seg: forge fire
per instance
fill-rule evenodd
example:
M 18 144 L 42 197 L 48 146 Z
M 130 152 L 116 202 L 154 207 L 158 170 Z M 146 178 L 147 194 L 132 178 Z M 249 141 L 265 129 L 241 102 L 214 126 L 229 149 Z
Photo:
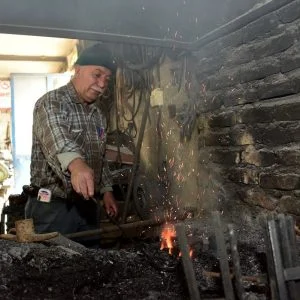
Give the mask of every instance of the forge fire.
M 170 223 L 167 223 L 163 225 L 163 226 L 160 237 L 161 240 L 160 249 L 161 250 L 167 249 L 169 254 L 172 255 L 177 254 L 174 252 L 177 252 L 179 257 L 182 255 L 179 249 L 176 237 L 176 232 L 175 225 Z M 189 252 L 189 256 L 192 257 L 193 253 L 193 249 L 190 248 Z

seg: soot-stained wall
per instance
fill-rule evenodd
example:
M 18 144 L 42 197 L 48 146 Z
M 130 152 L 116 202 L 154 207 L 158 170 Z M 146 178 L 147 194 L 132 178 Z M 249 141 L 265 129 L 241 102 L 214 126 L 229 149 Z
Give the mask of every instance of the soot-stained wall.
M 288 5 L 257 20 L 230 34 L 209 44 L 195 52 L 196 62 L 196 76 L 199 92 L 198 101 L 199 167 L 203 174 L 198 179 L 202 196 L 199 201 L 204 209 L 212 208 L 223 209 L 233 212 L 248 214 L 266 211 L 291 213 L 300 216 L 300 37 L 300 1 L 293 1 Z

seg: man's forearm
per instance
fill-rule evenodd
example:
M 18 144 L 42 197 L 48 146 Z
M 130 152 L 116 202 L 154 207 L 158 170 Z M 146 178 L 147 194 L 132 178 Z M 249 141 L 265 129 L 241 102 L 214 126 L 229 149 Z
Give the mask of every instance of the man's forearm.
M 67 171 L 67 170 L 71 171 L 69 169 L 70 164 L 76 160 L 76 159 L 80 159 L 83 160 L 83 158 L 79 153 L 73 152 L 67 152 L 63 153 L 57 154 L 57 157 L 61 165 L 61 168 L 63 172 Z

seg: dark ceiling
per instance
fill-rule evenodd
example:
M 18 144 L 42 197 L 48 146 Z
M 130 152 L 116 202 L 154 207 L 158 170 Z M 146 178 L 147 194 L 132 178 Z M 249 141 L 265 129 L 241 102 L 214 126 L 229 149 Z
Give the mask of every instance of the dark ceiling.
M 187 42 L 194 41 L 210 31 L 246 12 L 257 4 L 267 2 L 266 0 L 125 0 L 53 0 L 49 1 L 33 0 L 20 1 L 16 0 L 1 0 L 0 19 L 0 32 L 6 33 L 30 34 L 69 37 L 74 38 L 72 31 L 79 31 L 93 32 L 97 32 L 139 36 L 151 38 L 168 39 Z M 43 30 L 51 27 L 54 31 Z M 64 33 L 59 33 L 62 28 Z

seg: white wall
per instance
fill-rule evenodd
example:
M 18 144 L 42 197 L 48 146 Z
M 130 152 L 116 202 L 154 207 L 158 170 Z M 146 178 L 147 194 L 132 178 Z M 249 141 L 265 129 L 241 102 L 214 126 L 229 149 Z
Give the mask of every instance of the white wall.
M 71 75 L 57 74 L 14 74 L 11 76 L 12 96 L 12 143 L 15 175 L 13 193 L 22 193 L 22 186 L 30 183 L 30 162 L 32 139 L 32 127 L 33 109 L 36 101 L 45 93 L 50 90 L 60 87 L 69 81 Z

